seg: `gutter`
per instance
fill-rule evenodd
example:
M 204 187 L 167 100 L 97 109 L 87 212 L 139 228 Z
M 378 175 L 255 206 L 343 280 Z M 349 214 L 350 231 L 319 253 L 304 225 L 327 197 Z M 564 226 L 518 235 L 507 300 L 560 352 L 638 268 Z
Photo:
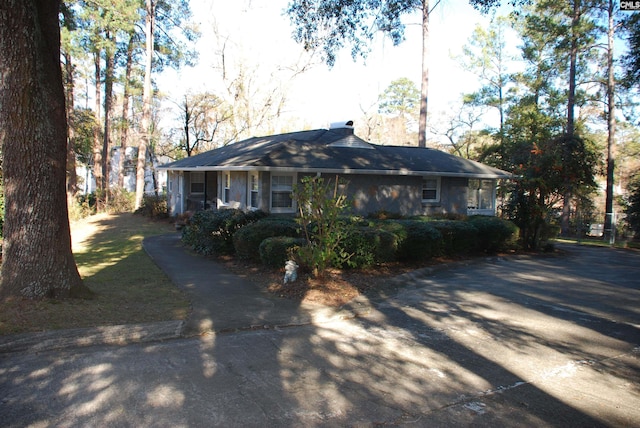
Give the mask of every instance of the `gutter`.
M 331 169 L 313 168 L 272 167 L 266 166 L 252 167 L 246 166 L 205 166 L 172 168 L 168 168 L 160 166 L 156 169 L 171 171 L 185 171 L 194 172 L 217 171 L 244 172 L 264 171 L 268 172 L 303 173 L 318 174 L 316 173 L 333 174 L 364 175 L 408 176 L 458 177 L 485 179 L 512 179 L 516 177 L 512 174 L 508 174 L 474 173 L 468 173 L 433 171 L 414 171 L 405 169 L 397 170 L 378 170 L 341 168 L 329 168 Z

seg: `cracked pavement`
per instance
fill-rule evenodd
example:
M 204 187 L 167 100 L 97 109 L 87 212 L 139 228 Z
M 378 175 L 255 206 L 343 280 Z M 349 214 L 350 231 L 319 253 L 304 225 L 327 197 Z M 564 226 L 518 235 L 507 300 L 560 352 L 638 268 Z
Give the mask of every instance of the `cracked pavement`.
M 308 317 L 309 322 L 291 326 L 204 333 L 192 337 L 123 346 L 104 345 L 0 354 L 0 419 L 6 427 L 155 426 L 188 427 L 379 426 L 640 426 L 640 252 L 571 246 L 563 256 L 512 257 L 441 270 L 427 277 L 414 278 L 387 294 L 366 296 L 369 309 L 347 319 Z

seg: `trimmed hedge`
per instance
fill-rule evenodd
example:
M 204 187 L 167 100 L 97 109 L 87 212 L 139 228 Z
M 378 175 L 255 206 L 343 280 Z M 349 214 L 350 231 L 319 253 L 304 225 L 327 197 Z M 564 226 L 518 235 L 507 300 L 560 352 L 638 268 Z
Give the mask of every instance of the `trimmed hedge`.
M 439 220 L 428 223 L 440 232 L 442 239 L 441 247 L 442 255 L 448 256 L 463 255 L 476 251 L 478 244 L 478 229 L 472 224 L 467 222 L 451 220 Z
M 394 220 L 392 221 L 386 221 L 381 224 L 383 229 L 395 234 L 398 239 L 397 259 L 401 261 L 415 261 L 426 260 L 432 257 L 440 254 L 442 245 L 442 236 L 440 232 L 428 222 L 417 220 Z
M 356 268 L 364 268 L 372 266 L 378 263 L 390 262 L 396 259 L 396 254 L 398 247 L 398 237 L 393 233 L 379 228 L 373 227 L 362 226 L 353 229 L 345 239 L 341 246 L 343 251 L 351 255 L 346 264 L 347 267 Z
M 405 262 L 423 261 L 438 255 L 452 256 L 480 252 L 492 253 L 516 247 L 519 230 L 513 223 L 496 217 L 472 216 L 463 221 L 453 220 L 436 220 L 423 217 L 406 220 L 385 220 L 353 221 L 349 231 L 339 248 L 341 254 L 350 255 L 341 267 L 366 268 L 381 263 L 397 260 Z M 262 211 L 245 212 L 237 209 L 214 211 L 202 211 L 195 213 L 183 230 L 183 241 L 197 252 L 204 254 L 227 254 L 235 252 L 239 258 L 260 261 L 268 266 L 282 267 L 289 257 L 289 249 L 296 246 L 303 247 L 306 241 L 300 238 L 299 226 L 292 217 L 269 217 Z
M 182 239 L 184 243 L 190 246 L 196 251 L 202 254 L 208 255 L 213 254 L 230 254 L 234 252 L 233 241 L 233 235 L 243 226 L 256 221 L 267 216 L 266 212 L 260 211 L 252 211 L 246 212 L 236 209 L 226 209 L 215 211 L 199 211 L 194 214 L 187 225 L 183 229 Z
M 265 238 L 259 246 L 259 255 L 260 259 L 264 265 L 272 267 L 283 267 L 289 258 L 289 251 L 291 248 L 304 246 L 306 242 L 305 238 L 301 238 L 282 236 Z
M 466 221 L 478 230 L 477 241 L 478 242 L 477 249 L 482 252 L 493 253 L 506 250 L 511 249 L 516 247 L 519 235 L 519 229 L 515 224 L 507 220 L 504 220 L 497 217 L 476 215 L 469 217 Z
M 267 238 L 280 236 L 285 237 L 300 237 L 300 228 L 293 218 L 272 217 L 268 217 L 244 226 L 233 235 L 233 243 L 236 254 L 239 258 L 257 261 L 260 261 L 260 246 L 263 240 Z

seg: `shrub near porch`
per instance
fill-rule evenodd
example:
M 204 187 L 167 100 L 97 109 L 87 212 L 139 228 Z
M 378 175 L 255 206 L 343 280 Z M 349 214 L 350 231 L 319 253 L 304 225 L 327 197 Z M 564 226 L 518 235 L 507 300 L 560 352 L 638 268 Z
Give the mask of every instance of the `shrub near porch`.
M 393 261 L 412 263 L 426 261 L 439 256 L 454 257 L 475 254 L 493 253 L 515 248 L 518 230 L 511 222 L 492 217 L 471 217 L 461 220 L 441 220 L 424 218 L 383 220 L 341 219 L 349 223 L 350 232 L 341 243 L 340 251 L 351 255 L 346 262 L 333 267 L 363 269 Z M 255 262 L 260 261 L 265 265 L 282 268 L 274 260 L 284 261 L 291 255 L 294 239 L 301 237 L 294 219 L 247 212 L 235 210 L 223 210 L 215 212 L 211 211 L 195 216 L 183 232 L 183 241 L 202 254 L 223 255 L 232 254 L 239 258 Z M 275 238 L 285 238 L 286 244 L 273 242 Z M 261 246 L 266 240 L 273 240 L 267 245 Z

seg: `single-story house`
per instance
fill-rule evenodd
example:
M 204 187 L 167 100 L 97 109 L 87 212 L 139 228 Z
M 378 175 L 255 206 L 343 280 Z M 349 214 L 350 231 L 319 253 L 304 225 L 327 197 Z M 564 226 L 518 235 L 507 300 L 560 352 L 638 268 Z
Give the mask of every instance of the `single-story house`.
M 402 146 L 384 146 L 372 144 L 354 135 L 351 121 L 341 126 L 261 137 L 254 137 L 161 166 L 168 172 L 168 200 L 170 213 L 174 215 L 193 210 L 235 208 L 246 210 L 260 209 L 272 213 L 296 213 L 297 208 L 291 196 L 293 185 L 307 175 L 318 175 L 332 180 L 337 177 L 347 182 L 346 189 L 354 213 L 363 215 L 381 210 L 409 215 L 432 214 L 474 214 L 495 215 L 497 180 L 511 178 L 510 173 L 470 160 L 458 157 L 436 149 Z

